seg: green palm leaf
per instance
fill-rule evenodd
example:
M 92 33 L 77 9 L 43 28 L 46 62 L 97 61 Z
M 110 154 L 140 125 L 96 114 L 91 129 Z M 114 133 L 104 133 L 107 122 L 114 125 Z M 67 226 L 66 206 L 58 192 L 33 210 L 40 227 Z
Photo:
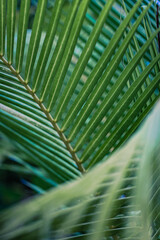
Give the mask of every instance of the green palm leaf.
M 124 4 L 117 0 L 107 1 L 80 0 L 71 1 L 68 12 L 65 11 L 65 1 L 55 1 L 52 10 L 48 14 L 47 1 L 39 0 L 31 32 L 28 28 L 30 9 L 30 1 L 21 0 L 20 14 L 16 17 L 17 1 L 2 1 L 0 3 L 0 39 L 0 58 L 1 112 L 2 132 L 16 143 L 14 144 L 27 155 L 29 163 L 44 168 L 50 178 L 56 182 L 61 183 L 76 178 L 86 171 L 89 167 L 101 161 L 128 138 L 141 122 L 159 97 L 159 56 L 157 45 L 157 37 L 158 31 L 155 24 L 154 15 L 154 3 L 140 0 L 135 3 L 126 0 Z M 141 8 L 142 4 L 146 6 Z
M 2 239 L 23 239 L 24 235 L 28 239 L 43 239 L 43 236 L 48 239 L 93 239 L 97 240 L 102 239 L 158 239 L 160 231 L 159 198 L 160 191 L 159 187 L 160 179 L 159 175 L 160 135 L 159 127 L 160 115 L 160 104 L 158 104 L 153 112 L 145 122 L 141 128 L 129 141 L 124 147 L 117 151 L 106 161 L 92 170 L 81 179 L 77 180 L 51 191 L 40 197 L 40 196 L 18 205 L 1 213 L 0 221 L 2 226 L 1 235 Z

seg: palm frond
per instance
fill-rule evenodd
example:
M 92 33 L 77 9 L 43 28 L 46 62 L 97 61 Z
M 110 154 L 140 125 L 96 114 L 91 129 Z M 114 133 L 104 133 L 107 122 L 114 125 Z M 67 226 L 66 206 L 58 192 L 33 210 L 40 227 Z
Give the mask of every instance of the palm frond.
M 82 178 L 62 186 L 55 190 L 52 190 L 44 195 L 30 200 L 4 211 L 1 215 L 0 221 L 2 227 L 1 234 L 1 238 L 6 239 L 21 239 L 25 236 L 28 239 L 43 239 L 43 235 L 49 239 L 91 239 L 97 240 L 106 238 L 110 239 L 158 239 L 159 233 L 159 188 L 160 179 L 159 174 L 159 158 L 160 132 L 159 128 L 160 116 L 160 104 L 158 104 L 155 109 L 139 130 L 129 141 L 124 147 L 117 151 L 106 161 L 92 170 Z
M 159 31 L 156 26 L 154 16 L 154 1 L 149 3 L 145 0 L 132 1 L 126 0 L 124 5 L 120 0 L 103 1 L 83 0 L 71 1 L 66 13 L 63 0 L 56 0 L 49 14 L 47 8 L 47 0 L 43 1 L 39 0 L 31 32 L 28 28 L 30 9 L 30 0 L 21 0 L 20 14 L 16 18 L 16 10 L 17 2 L 12 0 L 8 1 L 0 0 L 0 70 L 1 98 L 0 102 L 1 112 L 2 132 L 15 141 L 28 157 L 36 166 L 45 168 L 51 179 L 59 183 L 76 178 L 86 171 L 90 167 L 102 160 L 125 141 L 133 132 L 141 122 L 159 97 L 159 55 L 157 43 L 157 35 Z

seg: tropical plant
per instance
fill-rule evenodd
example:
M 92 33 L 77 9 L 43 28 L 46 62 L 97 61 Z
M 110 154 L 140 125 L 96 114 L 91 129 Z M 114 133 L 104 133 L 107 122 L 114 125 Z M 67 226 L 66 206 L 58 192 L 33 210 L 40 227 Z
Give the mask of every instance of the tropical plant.
M 96 239 L 159 239 L 160 231 L 160 206 L 159 202 L 160 194 L 160 190 L 159 186 L 160 180 L 159 170 L 160 142 L 160 132 L 159 128 L 160 114 L 160 103 L 155 110 L 137 134 L 120 150 L 115 153 L 106 161 L 92 170 L 82 178 L 65 185 L 59 187 L 41 196 L 4 211 L 1 215 L 0 223 L 3 227 L 1 233 L 2 239 Z
M 154 1 L 140 0 L 135 2 L 130 0 L 121 1 L 117 0 L 75 0 L 66 5 L 64 0 L 55 0 L 53 8 L 47 8 L 47 0 L 39 0 L 31 31 L 27 28 L 30 12 L 30 0 L 21 0 L 19 16 L 16 15 L 17 0 L 0 0 L 0 41 L 1 125 L 2 133 L 6 135 L 15 147 L 14 156 L 15 160 L 18 164 L 16 171 L 28 170 L 40 179 L 37 185 L 28 182 L 30 187 L 44 195 L 18 205 L 1 213 L 1 239 L 155 239 L 159 238 L 160 221 L 159 190 L 159 141 L 160 135 L 158 127 L 159 113 L 159 106 L 138 133 L 133 137 L 119 150 L 120 146 L 131 136 L 149 112 L 159 97 L 160 75 L 159 71 L 160 57 L 159 51 L 160 43 L 159 29 L 158 8 Z M 42 182 L 47 183 L 48 188 L 52 188 L 57 185 L 78 178 L 78 179 L 50 191 L 44 191 Z

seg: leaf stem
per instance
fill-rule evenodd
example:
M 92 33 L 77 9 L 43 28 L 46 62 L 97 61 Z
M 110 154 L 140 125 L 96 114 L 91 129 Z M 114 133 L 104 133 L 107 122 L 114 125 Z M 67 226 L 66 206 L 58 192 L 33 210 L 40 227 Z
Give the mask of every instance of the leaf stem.
M 33 90 L 31 88 L 24 80 L 21 76 L 14 68 L 11 64 L 9 64 L 7 60 L 2 56 L 0 56 L 0 58 L 6 65 L 11 71 L 18 79 L 23 85 L 26 89 L 31 95 L 35 101 L 39 106 L 42 111 L 43 111 L 47 118 L 51 123 L 53 127 L 57 132 L 61 139 L 64 143 L 67 149 L 70 153 L 78 168 L 81 173 L 84 173 L 85 171 L 85 170 L 80 161 L 80 160 L 69 142 L 69 141 L 63 133 L 61 129 L 60 129 L 58 125 L 49 112 L 44 105 L 40 100 Z

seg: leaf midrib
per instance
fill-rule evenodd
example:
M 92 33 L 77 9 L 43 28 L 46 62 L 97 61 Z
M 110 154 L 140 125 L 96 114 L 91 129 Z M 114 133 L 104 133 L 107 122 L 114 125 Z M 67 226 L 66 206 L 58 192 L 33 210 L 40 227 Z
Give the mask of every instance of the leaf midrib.
M 80 160 L 75 152 L 72 147 L 69 141 L 64 134 L 54 119 L 44 105 L 40 100 L 36 94 L 31 88 L 24 80 L 21 76 L 7 60 L 2 56 L 0 56 L 0 58 L 4 63 L 11 71 L 17 78 L 20 82 L 25 88 L 27 90 L 34 100 L 39 106 L 42 111 L 45 115 L 48 120 L 49 120 L 53 127 L 54 128 L 65 145 L 67 149 L 70 153 L 78 168 L 81 173 L 84 173 L 85 171 L 85 170 L 80 161 Z

